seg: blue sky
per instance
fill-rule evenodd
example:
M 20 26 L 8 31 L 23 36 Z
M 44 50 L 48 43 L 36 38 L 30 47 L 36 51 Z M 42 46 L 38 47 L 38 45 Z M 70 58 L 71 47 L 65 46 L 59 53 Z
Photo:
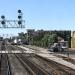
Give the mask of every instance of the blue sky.
M 19 32 L 24 31 L 22 32 L 26 32 L 26 29 L 33 29 L 38 30 L 42 29 L 47 30 L 75 30 L 75 0 L 0 0 L 0 15 L 5 15 L 6 17 L 6 19 L 17 19 L 17 10 L 20 9 L 22 10 L 23 14 L 23 20 L 24 18 L 26 22 L 25 25 L 26 28 L 24 29 L 10 29 L 6 30 L 4 29 L 0 29 L 0 35 L 6 34 L 5 37 L 7 34 L 8 33 L 12 35 L 16 35 Z

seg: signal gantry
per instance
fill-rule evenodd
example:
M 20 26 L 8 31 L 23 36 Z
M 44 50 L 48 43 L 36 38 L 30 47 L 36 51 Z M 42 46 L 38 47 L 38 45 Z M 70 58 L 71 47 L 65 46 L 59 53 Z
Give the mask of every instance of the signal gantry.
M 0 24 L 0 28 L 25 28 L 25 20 L 23 20 L 23 14 L 21 10 L 18 10 L 18 19 L 16 20 L 7 20 L 3 14 L 1 17 Z

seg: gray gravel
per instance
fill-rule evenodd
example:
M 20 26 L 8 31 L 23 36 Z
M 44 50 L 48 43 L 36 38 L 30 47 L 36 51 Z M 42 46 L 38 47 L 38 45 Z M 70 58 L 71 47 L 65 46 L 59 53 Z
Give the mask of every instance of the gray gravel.
M 9 60 L 11 64 L 11 67 L 12 75 L 29 75 L 27 71 L 25 69 L 21 64 L 17 58 L 16 58 L 14 54 L 9 54 L 8 57 L 9 55 Z

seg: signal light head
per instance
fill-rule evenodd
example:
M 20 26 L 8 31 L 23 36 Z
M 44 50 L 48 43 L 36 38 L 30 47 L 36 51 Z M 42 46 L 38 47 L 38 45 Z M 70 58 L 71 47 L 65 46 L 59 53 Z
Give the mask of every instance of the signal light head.
M 1 21 L 1 24 L 5 24 L 5 21 Z
M 21 19 L 23 17 L 19 15 L 18 18 L 19 19 Z
M 18 13 L 21 13 L 21 10 L 18 10 Z
M 3 19 L 5 19 L 5 16 L 3 15 L 0 17 Z

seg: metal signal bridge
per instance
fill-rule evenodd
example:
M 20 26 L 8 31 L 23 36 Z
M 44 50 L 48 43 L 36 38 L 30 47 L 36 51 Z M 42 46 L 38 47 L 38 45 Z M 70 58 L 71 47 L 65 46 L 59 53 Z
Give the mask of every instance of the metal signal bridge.
M 18 10 L 18 20 L 6 20 L 5 16 L 3 14 L 1 17 L 0 24 L 0 28 L 25 28 L 25 20 L 23 20 L 23 14 L 21 10 Z

